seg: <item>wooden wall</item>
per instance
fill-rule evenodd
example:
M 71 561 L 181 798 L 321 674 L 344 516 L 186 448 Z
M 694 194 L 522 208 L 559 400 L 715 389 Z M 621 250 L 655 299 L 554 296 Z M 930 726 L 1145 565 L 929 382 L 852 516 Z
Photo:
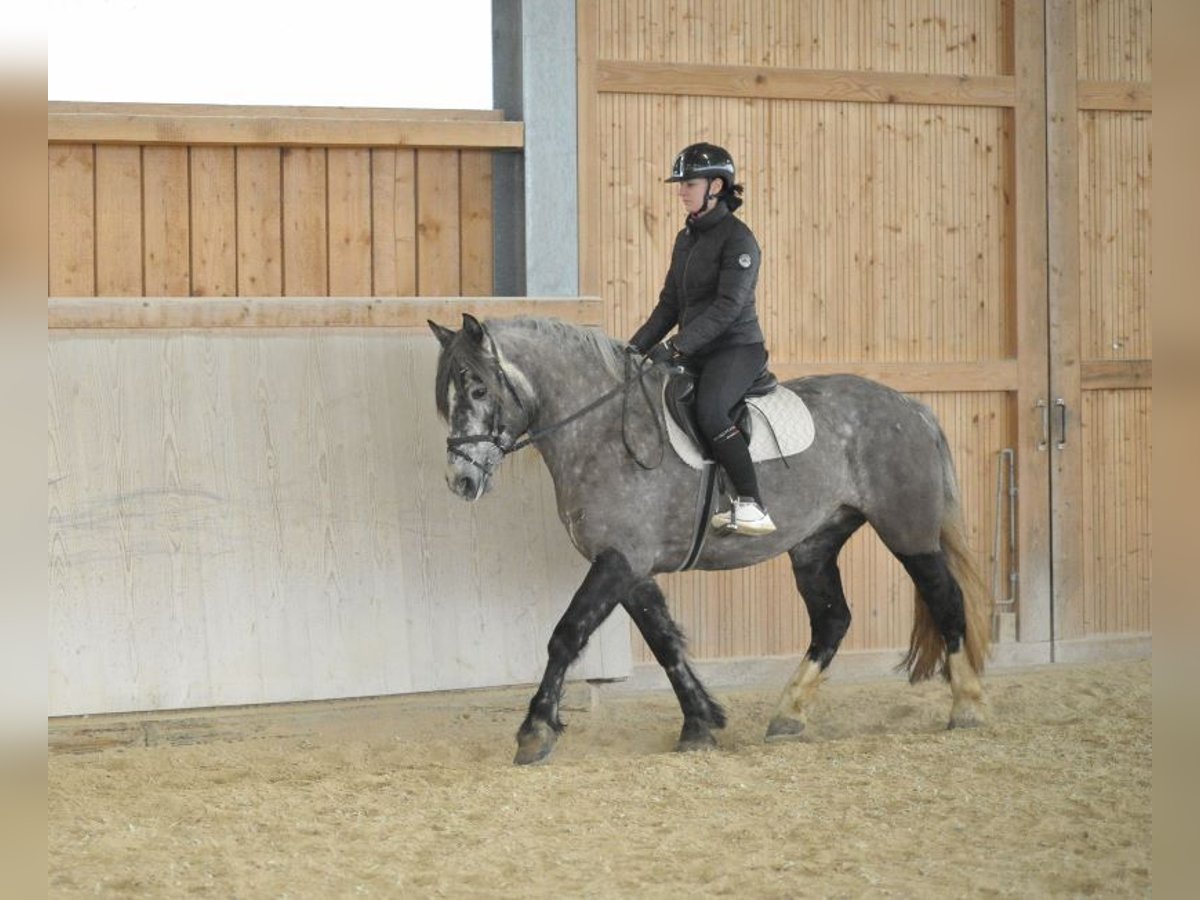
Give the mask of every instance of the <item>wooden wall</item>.
M 453 325 L 465 310 L 481 315 L 545 314 L 592 324 L 599 322 L 599 301 L 491 298 L 491 153 L 521 148 L 521 127 L 491 112 L 431 114 L 393 111 L 51 104 L 49 120 L 49 711 L 56 715 L 301 700 L 524 683 L 540 678 L 550 631 L 586 570 L 557 522 L 552 484 L 535 454 L 514 459 L 500 477 L 505 502 L 464 504 L 443 485 L 445 427 L 436 420 L 432 392 L 437 344 L 424 324 L 427 317 Z M 628 620 L 617 615 L 594 640 L 575 675 L 616 678 L 630 671 Z
M 255 107 L 190 107 L 51 103 L 49 117 L 49 289 L 51 296 L 483 296 L 492 295 L 492 154 L 520 147 L 520 123 L 502 122 L 500 112 L 357 111 Z
M 730 149 L 747 192 L 741 214 L 763 244 L 758 306 L 777 375 L 852 370 L 915 393 L 938 413 L 956 456 L 972 543 L 989 582 L 1009 553 L 1005 522 L 994 560 L 998 452 L 1014 447 L 1019 462 L 1020 640 L 1046 647 L 1067 632 L 1055 631 L 1050 443 L 1043 437 L 1040 403 L 1051 405 L 1047 226 L 1052 214 L 1047 174 L 1047 25 L 1058 13 L 1037 0 L 905 0 L 847 3 L 836 0 L 713 2 L 702 0 L 579 0 L 583 290 L 605 296 L 610 331 L 630 335 L 655 304 L 682 215 L 673 187 L 662 183 L 679 148 L 701 139 Z M 1085 108 L 1080 121 L 1109 151 L 1090 159 L 1097 168 L 1086 220 L 1106 224 L 1084 243 L 1103 258 L 1077 261 L 1095 298 L 1082 316 L 1089 340 L 1109 341 L 1109 319 L 1127 336 L 1120 351 L 1147 371 L 1146 285 L 1148 134 L 1122 110 L 1134 103 L 1148 123 L 1148 66 L 1099 63 L 1098 56 L 1148 57 L 1148 3 L 1132 0 L 1119 4 L 1063 1 L 1097 51 L 1082 55 L 1073 82 Z M 664 585 L 699 657 L 798 654 L 808 645 L 807 621 L 784 558 L 744 572 L 671 576 Z M 911 623 L 911 590 L 903 572 L 871 534 L 854 537 L 841 562 L 855 619 L 848 650 L 903 646 Z M 1101 474 L 1121 497 L 1138 495 L 1141 483 L 1106 465 Z M 1110 554 L 1128 535 L 1106 525 L 1096 550 L 1108 566 L 1120 565 Z M 1113 630 L 1147 631 L 1149 621 L 1122 608 Z M 1079 484 L 1070 500 L 1079 509 L 1085 489 Z M 1126 589 L 1107 579 L 1106 597 Z M 1080 400 L 1070 414 L 1092 418 Z M 1112 453 L 1107 438 L 1089 453 Z M 1127 528 L 1144 525 L 1140 512 Z

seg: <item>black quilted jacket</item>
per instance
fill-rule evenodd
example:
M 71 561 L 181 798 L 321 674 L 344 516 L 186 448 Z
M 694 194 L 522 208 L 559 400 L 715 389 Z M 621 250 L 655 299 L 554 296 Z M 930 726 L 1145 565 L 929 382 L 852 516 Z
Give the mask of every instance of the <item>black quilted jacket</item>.
M 764 342 L 755 307 L 755 291 L 760 263 L 760 249 L 751 230 L 722 202 L 700 219 L 691 222 L 677 235 L 670 266 L 658 303 L 645 323 L 629 342 L 645 352 L 678 325 L 679 331 L 672 341 L 679 352 L 689 356 L 704 356 L 720 348 Z

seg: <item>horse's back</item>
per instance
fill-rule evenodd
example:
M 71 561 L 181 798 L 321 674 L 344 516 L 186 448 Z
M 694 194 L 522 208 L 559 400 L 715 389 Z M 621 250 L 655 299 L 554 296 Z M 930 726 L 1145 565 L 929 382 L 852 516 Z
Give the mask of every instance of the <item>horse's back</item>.
M 878 382 L 851 374 L 804 376 L 784 384 L 804 400 L 812 413 L 818 440 L 822 434 L 844 454 L 844 463 L 854 487 L 855 507 L 861 511 L 889 547 L 900 552 L 921 552 L 939 532 L 946 506 L 946 464 L 948 460 L 944 436 L 933 412 L 914 398 Z

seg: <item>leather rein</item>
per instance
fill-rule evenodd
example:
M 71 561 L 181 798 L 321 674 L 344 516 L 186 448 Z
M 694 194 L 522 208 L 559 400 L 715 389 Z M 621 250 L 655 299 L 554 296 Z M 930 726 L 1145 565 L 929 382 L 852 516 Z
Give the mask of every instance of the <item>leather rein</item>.
M 643 379 L 655 366 L 643 363 L 631 374 L 629 370 L 635 363 L 627 353 L 625 359 L 626 376 L 622 382 L 596 399 L 558 421 L 538 429 L 528 430 L 515 440 L 506 438 L 503 426 L 497 427 L 499 404 L 493 414 L 491 428 L 488 433 L 447 437 L 447 452 L 469 463 L 490 478 L 492 471 L 458 448 L 464 445 L 489 442 L 499 449 L 503 457 L 516 452 L 575 421 L 611 400 L 619 394 L 623 394 L 622 413 L 622 440 L 627 452 L 641 468 L 648 470 L 655 468 L 662 463 L 665 444 L 662 424 L 654 417 L 659 439 L 659 459 L 652 465 L 645 464 L 630 445 L 627 433 L 628 409 L 628 389 L 634 382 L 638 384 L 649 409 L 653 404 Z M 514 386 L 497 359 L 497 371 L 499 379 L 524 413 L 526 408 Z

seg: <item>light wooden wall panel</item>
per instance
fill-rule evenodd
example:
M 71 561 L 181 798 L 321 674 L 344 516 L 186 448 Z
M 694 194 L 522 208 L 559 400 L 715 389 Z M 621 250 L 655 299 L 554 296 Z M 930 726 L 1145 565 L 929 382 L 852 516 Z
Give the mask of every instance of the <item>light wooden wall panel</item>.
M 372 240 L 370 151 L 363 148 L 329 148 L 328 153 L 328 220 L 330 265 L 328 293 L 332 296 L 367 296 L 372 294 Z
M 283 148 L 282 153 L 282 190 L 284 246 L 283 265 L 283 292 L 285 296 L 322 296 L 328 293 L 328 261 L 326 179 L 326 154 L 322 148 Z
M 141 215 L 142 192 L 141 150 L 137 147 L 121 146 L 97 146 L 95 151 L 95 249 L 96 293 L 101 296 L 136 296 L 143 294 L 142 239 Z
M 601 59 L 846 70 L 870 70 L 957 74 L 995 74 L 1007 71 L 1009 38 L 1006 28 L 1006 0 L 885 0 L 849 3 L 842 0 L 634 0 L 600 4 L 598 50 Z
M 1005 190 L 1008 114 L 997 109 L 767 101 L 753 104 L 738 100 L 602 94 L 597 117 L 615 124 L 601 150 L 601 219 L 613 233 L 601 246 L 604 289 L 612 304 L 610 324 L 615 334 L 631 334 L 657 301 L 674 236 L 684 221 L 674 187 L 661 183 L 678 148 L 695 139 L 721 142 L 733 153 L 747 190 L 741 216 L 759 236 L 764 251 L 758 291 L 760 314 L 774 356 L 781 360 L 946 361 L 1000 359 L 1011 355 L 1014 342 L 1006 228 L 1009 200 Z
M 1085 360 L 1149 359 L 1152 355 L 1152 331 L 1150 322 L 1151 254 L 1151 119 L 1149 113 L 1090 111 L 1080 113 L 1079 168 L 1081 348 Z
M 443 150 L 420 150 L 417 155 L 416 175 L 417 183 L 417 232 L 420 244 L 417 260 L 417 281 L 419 293 L 437 296 L 454 296 L 460 292 L 461 226 L 459 221 L 460 189 L 457 152 Z
M 242 296 L 282 296 L 283 233 L 282 228 L 282 169 L 281 150 L 273 147 L 237 147 L 236 164 L 238 275 L 237 295 Z
M 1076 0 L 1076 35 L 1078 78 L 1088 80 L 1124 82 L 1151 82 L 1152 17 L 1150 0 Z
M 416 250 L 417 246 L 416 207 L 415 151 L 374 149 L 372 155 L 373 278 L 376 291 L 382 295 L 417 296 Z
M 484 296 L 493 294 L 492 151 L 488 143 L 509 148 L 513 123 L 492 121 L 497 114 L 483 113 L 475 135 L 469 111 L 445 112 L 445 122 L 415 110 L 411 123 L 394 111 L 264 110 L 263 115 L 289 133 L 272 143 L 270 127 L 244 134 L 253 117 L 230 110 L 130 104 L 51 104 L 49 166 L 49 288 L 52 296 Z M 407 124 L 412 128 L 393 135 L 402 145 L 372 146 L 371 139 Z M 328 139 L 328 145 L 293 143 L 308 133 Z M 223 141 L 219 125 L 223 121 L 230 131 Z M 456 135 L 463 148 L 444 143 Z M 183 135 L 195 133 L 196 142 L 188 145 Z
M 190 149 L 191 243 L 191 293 L 196 296 L 229 296 L 237 293 L 236 191 L 235 149 L 227 147 L 195 147 Z
M 444 485 L 444 427 L 437 421 L 431 394 L 437 345 L 432 337 L 379 329 L 352 332 L 296 328 L 286 333 L 54 332 L 49 345 L 49 713 L 55 715 L 313 699 L 530 682 L 540 678 L 548 635 L 586 569 L 556 519 L 553 485 L 536 453 L 518 454 L 504 465 L 492 502 L 468 504 L 451 495 Z M 628 618 L 618 613 L 593 640 L 573 677 L 618 677 L 629 671 Z
M 95 149 L 90 145 L 50 145 L 48 152 L 47 182 L 48 188 L 48 288 L 50 295 L 67 296 L 92 296 L 95 292 Z
M 1068 608 L 1069 621 L 1062 623 L 1064 638 L 1110 633 L 1149 632 L 1151 628 L 1152 558 L 1150 500 L 1151 444 L 1151 390 L 1101 391 L 1084 391 L 1080 436 L 1083 458 L 1082 521 L 1083 525 L 1082 602 Z
M 143 217 L 145 290 L 147 294 L 167 296 L 187 296 L 190 292 L 191 262 L 189 256 L 191 248 L 191 224 L 189 220 L 189 155 L 186 147 L 145 147 L 142 152 L 143 174 Z

